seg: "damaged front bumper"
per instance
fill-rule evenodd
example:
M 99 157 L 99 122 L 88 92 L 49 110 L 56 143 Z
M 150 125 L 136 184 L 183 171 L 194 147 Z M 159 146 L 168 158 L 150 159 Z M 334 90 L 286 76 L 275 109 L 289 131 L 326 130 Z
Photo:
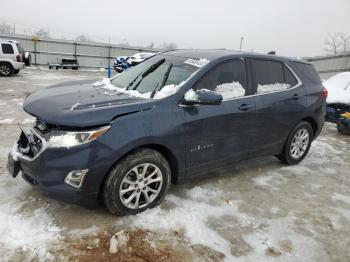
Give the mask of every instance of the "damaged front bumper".
M 22 132 L 19 139 L 14 145 L 8 156 L 8 171 L 12 177 L 16 177 L 20 175 L 28 182 L 33 185 L 37 185 L 45 196 L 61 201 L 80 205 L 89 208 L 94 208 L 98 206 L 99 198 L 99 190 L 105 175 L 113 163 L 112 159 L 113 153 L 110 148 L 97 141 L 80 146 L 69 148 L 53 148 L 49 147 L 42 133 L 37 129 L 34 126 L 29 133 Z M 75 187 L 68 183 L 66 179 L 68 175 L 77 170 L 87 170 L 84 180 L 79 187 Z

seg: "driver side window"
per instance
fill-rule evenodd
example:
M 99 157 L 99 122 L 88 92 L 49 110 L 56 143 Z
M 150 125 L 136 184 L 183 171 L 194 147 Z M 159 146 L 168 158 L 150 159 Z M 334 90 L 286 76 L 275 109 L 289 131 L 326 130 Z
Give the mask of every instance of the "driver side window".
M 246 95 L 247 86 L 246 81 L 245 65 L 244 61 L 240 60 L 231 60 L 220 63 L 213 68 L 196 83 L 194 90 L 206 89 L 214 91 L 222 95 L 224 100 L 242 97 Z

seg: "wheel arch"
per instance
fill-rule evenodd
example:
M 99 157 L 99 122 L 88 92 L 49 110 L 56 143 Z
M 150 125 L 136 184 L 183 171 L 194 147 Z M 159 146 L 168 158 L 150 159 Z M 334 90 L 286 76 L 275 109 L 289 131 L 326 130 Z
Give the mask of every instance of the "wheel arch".
M 0 62 L 0 66 L 2 64 L 6 64 L 10 66 L 12 69 L 13 70 L 14 70 L 14 66 L 13 65 L 10 61 L 6 60 L 1 60 Z
M 317 122 L 314 118 L 309 116 L 310 117 L 306 117 L 300 120 L 303 121 L 307 122 L 312 126 L 313 132 L 313 139 L 317 133 L 319 128 Z

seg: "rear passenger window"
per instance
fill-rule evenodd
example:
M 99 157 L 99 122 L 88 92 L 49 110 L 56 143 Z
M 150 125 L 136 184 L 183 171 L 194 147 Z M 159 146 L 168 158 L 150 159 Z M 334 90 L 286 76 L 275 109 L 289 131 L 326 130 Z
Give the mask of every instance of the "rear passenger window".
M 212 69 L 197 82 L 194 88 L 195 90 L 206 89 L 214 91 L 222 95 L 224 100 L 242 97 L 246 95 L 246 91 L 247 87 L 246 81 L 245 62 L 241 60 L 234 60 L 230 61 L 224 62 L 216 66 Z
M 1 46 L 2 46 L 2 50 L 3 54 L 14 54 L 14 50 L 11 44 L 2 43 Z
M 292 72 L 282 63 L 277 61 L 259 60 L 254 60 L 252 63 L 253 71 L 255 79 L 257 94 L 273 92 L 284 90 L 296 85 L 298 82 Z

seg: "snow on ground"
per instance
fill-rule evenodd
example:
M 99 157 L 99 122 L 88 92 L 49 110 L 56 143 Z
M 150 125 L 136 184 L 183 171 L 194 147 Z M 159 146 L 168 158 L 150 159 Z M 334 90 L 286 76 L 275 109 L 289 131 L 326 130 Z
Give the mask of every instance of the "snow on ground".
M 14 119 L 10 118 L 6 118 L 4 119 L 0 119 L 0 124 L 10 124 L 14 122 Z
M 5 79 L 0 78 L 0 91 L 3 95 L 0 100 L 0 120 L 13 119 L 11 123 L 0 123 L 0 205 L 0 245 L 1 261 L 46 261 L 51 259 L 60 261 L 75 254 L 74 243 L 79 240 L 87 246 L 85 238 L 91 236 L 95 241 L 106 228 L 111 227 L 117 232 L 139 228 L 157 232 L 157 238 L 152 239 L 155 248 L 163 239 L 172 240 L 171 233 L 176 231 L 189 248 L 200 245 L 206 247 L 198 254 L 198 261 L 204 261 L 211 249 L 224 254 L 226 261 L 347 261 L 350 254 L 348 247 L 350 231 L 350 203 L 349 162 L 350 138 L 338 134 L 334 125 L 326 124 L 322 133 L 313 144 L 309 154 L 301 164 L 294 166 L 284 166 L 272 157 L 255 160 L 239 165 L 225 173 L 183 185 L 172 186 L 164 202 L 158 207 L 136 216 L 116 217 L 109 214 L 102 208 L 95 210 L 88 210 L 76 206 L 49 200 L 41 195 L 38 188 L 27 185 L 20 177 L 12 179 L 6 171 L 7 154 L 20 132 L 15 123 L 19 122 L 29 126 L 33 120 L 21 110 L 20 102 L 26 95 L 46 85 L 61 81 L 60 79 L 74 80 L 77 75 L 81 78 L 90 79 L 103 77 L 96 72 L 47 71 L 26 69 L 17 76 Z M 168 249 L 177 252 L 176 243 Z M 7 89 L 15 90 L 8 93 Z
M 2 261 L 10 261 L 15 258 L 18 252 L 24 252 L 28 261 L 35 257 L 42 261 L 49 261 L 54 259 L 50 251 L 53 245 L 58 243 L 61 238 L 60 233 L 60 229 L 53 221 L 50 215 L 47 214 L 45 206 L 39 207 L 29 211 L 22 211 L 28 202 L 35 201 L 35 199 L 25 197 L 32 188 L 21 179 L 14 180 L 6 174 L 0 174 L 0 234 L 0 247 L 4 248 L 7 252 L 2 252 Z
M 208 218 L 215 219 L 224 216 L 234 215 L 237 211 L 237 205 L 235 204 L 229 205 L 225 204 L 222 192 L 209 190 L 201 187 L 197 187 L 187 192 L 185 197 L 179 197 L 170 194 L 165 199 L 176 206 L 170 210 L 165 210 L 158 207 L 154 209 L 146 211 L 145 213 L 137 215 L 133 223 L 137 227 L 154 231 L 185 230 L 184 234 L 191 244 L 201 244 L 221 253 L 225 254 L 226 257 L 232 259 L 230 248 L 230 243 L 207 225 Z

